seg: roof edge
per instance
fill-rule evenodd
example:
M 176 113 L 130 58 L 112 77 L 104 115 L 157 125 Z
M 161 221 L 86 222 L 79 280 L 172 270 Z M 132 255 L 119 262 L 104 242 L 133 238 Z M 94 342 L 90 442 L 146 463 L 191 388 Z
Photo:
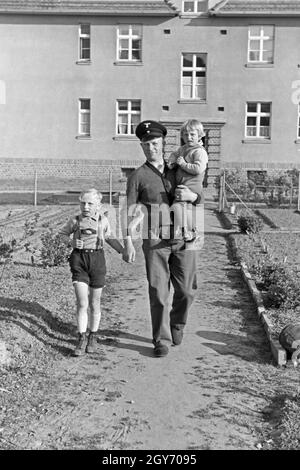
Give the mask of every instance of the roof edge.
M 267 17 L 265 16 L 272 17 L 298 17 L 300 16 L 300 12 L 291 11 L 277 12 L 268 11 L 262 12 L 261 10 L 254 12 L 241 11 L 231 12 L 226 12 L 209 10 L 209 16 L 220 17 Z
M 133 3 L 129 1 L 123 4 L 117 1 L 108 8 L 105 5 L 106 2 L 99 1 L 98 6 L 96 1 L 87 2 L 85 5 L 70 5 L 68 1 L 60 1 L 60 0 L 49 6 L 43 5 L 38 6 L 27 4 L 27 7 L 21 6 L 8 5 L 2 7 L 0 2 L 0 14 L 5 15 L 17 14 L 22 15 L 57 15 L 72 16 L 76 15 L 95 16 L 144 16 L 167 17 L 172 17 L 177 16 L 179 12 L 170 1 L 172 0 L 163 0 L 160 2 L 156 0 L 149 1 L 148 5 L 142 1 Z

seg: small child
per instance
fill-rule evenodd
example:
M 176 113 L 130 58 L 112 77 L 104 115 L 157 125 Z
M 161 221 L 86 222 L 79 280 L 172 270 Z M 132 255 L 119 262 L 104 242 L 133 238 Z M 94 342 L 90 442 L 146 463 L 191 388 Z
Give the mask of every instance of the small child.
M 184 145 L 180 146 L 179 149 L 171 154 L 167 163 L 169 168 L 177 168 L 176 173 L 176 181 L 177 185 L 184 185 L 192 191 L 196 193 L 201 194 L 203 190 L 202 186 L 206 168 L 208 163 L 208 156 L 206 151 L 203 146 L 201 139 L 205 134 L 202 123 L 195 119 L 191 119 L 184 122 L 180 132 Z M 175 237 L 181 238 L 182 234 L 185 241 L 193 241 L 196 236 L 197 228 L 195 225 L 196 216 L 194 211 L 195 207 L 190 203 L 180 202 L 176 202 L 171 206 L 174 211 L 175 229 Z M 180 225 L 177 221 L 181 221 Z
M 123 247 L 119 241 L 112 236 L 109 222 L 106 216 L 100 213 L 102 195 L 96 189 L 92 188 L 82 192 L 79 198 L 81 214 L 71 218 L 58 232 L 60 236 L 65 238 L 66 242 L 69 240 L 71 234 L 73 234 L 73 250 L 70 256 L 69 261 L 76 298 L 77 304 L 77 313 L 78 343 L 74 351 L 74 356 L 81 356 L 86 352 L 91 353 L 96 351 L 96 333 L 98 329 L 101 316 L 100 303 L 102 290 L 105 285 L 106 266 L 104 252 L 104 240 L 116 251 L 123 254 Z M 87 327 L 90 332 L 87 337 Z M 89 315 L 87 309 L 90 308 Z

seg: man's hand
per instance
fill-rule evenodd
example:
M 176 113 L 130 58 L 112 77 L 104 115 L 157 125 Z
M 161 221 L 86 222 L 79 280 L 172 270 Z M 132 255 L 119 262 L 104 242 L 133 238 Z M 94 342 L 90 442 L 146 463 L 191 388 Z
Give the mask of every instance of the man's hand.
M 197 199 L 198 195 L 190 190 L 187 186 L 183 185 L 178 185 L 175 190 L 175 202 L 193 202 Z
M 131 238 L 127 237 L 124 241 L 124 248 L 122 258 L 125 262 L 130 263 L 134 262 L 135 260 L 136 252 L 133 244 Z

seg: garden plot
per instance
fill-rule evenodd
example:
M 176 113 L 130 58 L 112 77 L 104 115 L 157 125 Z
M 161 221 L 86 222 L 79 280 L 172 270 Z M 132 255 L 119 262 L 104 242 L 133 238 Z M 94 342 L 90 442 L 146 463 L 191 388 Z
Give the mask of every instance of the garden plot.
M 35 261 L 42 244 L 41 239 L 41 235 L 51 231 L 55 234 L 61 226 L 65 224 L 70 217 L 80 213 L 78 204 L 74 205 L 62 206 L 57 205 L 45 206 L 27 209 L 16 208 L 12 209 L 1 207 L 2 217 L 0 220 L 0 237 L 1 243 L 6 243 L 12 247 L 12 261 L 33 262 L 32 255 L 34 255 Z M 112 229 L 116 230 L 118 214 L 114 209 L 104 204 L 103 207 L 104 211 L 111 212 L 111 221 Z
M 274 209 L 271 208 L 267 209 L 260 209 L 256 211 L 257 215 L 262 217 L 265 221 L 270 221 L 273 226 L 279 229 L 284 230 L 300 230 L 300 213 L 293 209 L 282 209 L 278 208 Z

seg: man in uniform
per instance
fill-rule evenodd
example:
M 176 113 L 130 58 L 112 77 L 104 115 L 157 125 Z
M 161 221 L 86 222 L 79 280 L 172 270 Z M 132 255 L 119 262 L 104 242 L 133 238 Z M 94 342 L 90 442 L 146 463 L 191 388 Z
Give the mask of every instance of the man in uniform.
M 163 157 L 163 142 L 168 130 L 158 122 L 148 120 L 140 123 L 136 129 L 136 135 L 140 141 L 146 160 L 142 166 L 135 170 L 128 180 L 127 187 L 127 226 L 124 232 L 124 261 L 133 262 L 135 258 L 135 249 L 133 243 L 132 218 L 133 209 L 140 206 L 144 214 L 143 235 L 143 243 L 142 247 L 145 259 L 149 293 L 154 351 L 156 357 L 166 356 L 168 352 L 168 344 L 171 340 L 166 338 L 164 327 L 164 319 L 168 317 L 167 309 L 171 283 L 174 289 L 172 305 L 169 317 L 170 332 L 174 346 L 182 342 L 184 327 L 186 323 L 189 309 L 193 301 L 195 293 L 195 282 L 197 266 L 197 249 L 188 244 L 182 239 L 174 239 L 172 216 L 169 210 L 174 200 L 190 202 L 197 205 L 201 199 L 201 194 L 194 193 L 185 186 L 176 186 L 175 169 L 168 169 Z

